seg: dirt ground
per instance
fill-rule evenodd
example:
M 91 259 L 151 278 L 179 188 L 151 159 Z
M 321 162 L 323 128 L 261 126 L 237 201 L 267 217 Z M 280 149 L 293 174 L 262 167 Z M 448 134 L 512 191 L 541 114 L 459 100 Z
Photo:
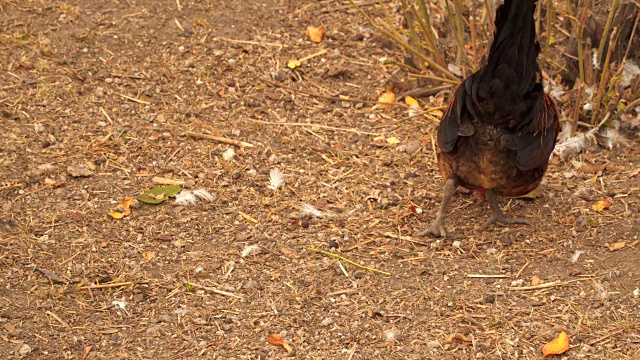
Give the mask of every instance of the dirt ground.
M 0 358 L 59 359 L 278 359 L 290 356 L 306 359 L 540 359 L 540 348 L 564 328 L 572 341 L 564 359 L 640 359 L 640 247 L 639 242 L 640 145 L 637 132 L 625 132 L 631 146 L 610 151 L 595 147 L 571 161 L 553 160 L 541 194 L 533 199 L 509 199 L 503 204 L 509 213 L 531 219 L 533 226 L 481 228 L 489 209 L 472 194 L 456 194 L 449 218 L 447 239 L 413 237 L 433 219 L 442 193 L 432 145 L 436 122 L 424 117 L 407 119 L 407 108 L 373 109 L 371 102 L 404 72 L 383 60 L 400 55 L 377 36 L 363 18 L 342 2 L 277 0 L 248 1 L 118 0 L 97 2 L 69 1 L 0 1 Z M 156 186 L 153 176 L 185 181 L 185 190 L 206 189 L 214 200 L 179 206 L 172 200 L 156 206 L 139 203 L 120 221 L 107 215 L 121 200 Z M 253 147 L 235 146 L 187 135 L 189 131 L 249 142 Z M 306 26 L 325 25 L 325 39 L 319 44 L 308 42 Z M 275 191 L 267 187 L 273 167 L 285 173 L 285 185 Z M 419 99 L 422 106 L 441 107 L 449 92 Z M 266 338 L 278 333 L 292 350 L 270 344 Z M 591 208 L 598 201 L 611 200 L 611 206 L 600 213 Z M 287 69 L 287 61 L 312 56 L 296 69 Z M 313 205 L 323 216 L 306 215 L 303 204 Z M 231 147 L 236 151 L 232 159 L 222 157 Z M 338 254 L 341 260 L 310 248 Z

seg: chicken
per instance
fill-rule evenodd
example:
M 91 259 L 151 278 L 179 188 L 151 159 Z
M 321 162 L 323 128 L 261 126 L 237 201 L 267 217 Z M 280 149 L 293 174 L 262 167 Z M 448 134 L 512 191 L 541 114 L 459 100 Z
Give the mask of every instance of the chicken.
M 497 223 L 508 224 L 530 224 L 524 219 L 507 217 L 501 210 L 497 201 L 497 196 L 514 197 L 523 195 L 535 189 L 545 174 L 550 156 L 555 146 L 559 130 L 558 114 L 553 101 L 544 93 L 537 58 L 540 48 L 535 32 L 534 15 L 537 0 L 506 0 L 497 10 L 495 23 L 496 29 L 486 65 L 468 77 L 457 87 L 438 128 L 438 166 L 445 181 L 443 199 L 436 218 L 430 228 L 418 235 L 446 236 L 445 221 L 446 211 L 458 186 L 484 193 L 492 213 L 485 226 Z

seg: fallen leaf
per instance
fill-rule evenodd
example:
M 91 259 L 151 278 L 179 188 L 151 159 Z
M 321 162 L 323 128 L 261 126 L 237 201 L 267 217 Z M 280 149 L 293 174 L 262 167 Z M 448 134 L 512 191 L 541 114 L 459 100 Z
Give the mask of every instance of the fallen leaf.
M 142 202 L 153 204 L 159 204 L 165 201 L 170 197 L 175 197 L 182 189 L 182 187 L 178 185 L 168 186 L 158 187 L 150 189 L 144 194 L 137 197 L 136 199 Z
M 419 105 L 416 99 L 410 96 L 406 96 L 405 99 L 406 104 L 413 108 L 419 109 Z
M 406 104 L 410 107 L 409 112 L 409 116 L 415 116 L 419 113 L 421 109 L 417 100 L 410 96 L 406 96 L 405 99 Z
M 301 62 L 298 60 L 294 59 L 290 59 L 287 63 L 287 67 L 294 69 L 300 66 L 301 66 Z
M 309 36 L 311 41 L 314 42 L 318 43 L 322 41 L 322 39 L 324 32 L 324 28 L 323 26 L 317 27 L 312 26 L 308 26 L 306 30 L 306 34 Z
M 628 247 L 635 247 L 639 242 L 640 244 L 640 240 L 636 240 L 634 241 L 628 245 L 630 246 Z
M 629 178 L 632 178 L 638 175 L 639 173 L 640 175 L 640 168 L 637 169 L 633 171 L 629 174 Z
M 148 261 L 151 260 L 152 260 L 156 257 L 156 253 L 152 251 L 147 251 L 149 252 L 143 252 L 143 258 Z
M 93 348 L 93 345 L 89 346 L 85 346 L 84 349 L 82 360 L 86 359 L 89 354 Z
M 604 211 L 604 210 L 609 208 L 612 204 L 612 202 L 608 200 L 599 200 L 601 201 L 597 201 L 592 207 L 593 210 L 600 212 Z
M 534 275 L 531 280 L 531 286 L 536 286 L 542 283 L 542 281 L 539 277 Z
M 396 99 L 396 98 L 395 94 L 391 91 L 386 91 L 379 96 L 378 102 L 382 103 L 386 103 L 384 104 L 377 104 L 373 107 L 376 108 L 385 109 L 393 107 L 392 103 L 395 103 Z
M 517 197 L 517 198 L 530 199 L 534 199 L 539 197 L 543 195 L 544 191 L 543 187 L 542 186 L 538 186 L 538 187 L 528 193 Z
M 551 355 L 556 355 L 561 354 L 565 352 L 569 349 L 570 340 L 566 333 L 563 330 L 555 339 L 543 346 L 542 351 L 544 357 Z
M 619 250 L 625 247 L 626 243 L 626 241 L 621 241 L 619 242 L 613 243 L 608 245 L 609 250 L 612 251 Z
M 109 210 L 109 215 L 116 219 L 120 219 L 124 217 L 129 215 L 131 211 L 129 206 L 133 203 L 134 199 L 133 197 L 128 197 L 123 200 L 115 207 Z
M 400 140 L 395 137 L 390 137 L 386 139 L 387 143 L 392 144 L 399 144 L 400 142 Z
M 266 339 L 268 343 L 269 343 L 275 346 L 283 346 L 283 345 L 285 342 L 283 338 L 278 334 L 273 334 Z

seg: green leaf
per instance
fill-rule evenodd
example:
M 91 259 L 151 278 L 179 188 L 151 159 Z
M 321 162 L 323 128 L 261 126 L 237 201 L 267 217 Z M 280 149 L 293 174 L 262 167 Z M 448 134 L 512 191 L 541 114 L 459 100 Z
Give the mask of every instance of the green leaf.
M 139 196 L 136 199 L 142 202 L 153 204 L 159 204 L 169 199 L 169 197 L 173 197 L 177 194 L 182 190 L 181 186 L 177 185 L 170 186 L 166 186 L 149 189 L 146 193 Z

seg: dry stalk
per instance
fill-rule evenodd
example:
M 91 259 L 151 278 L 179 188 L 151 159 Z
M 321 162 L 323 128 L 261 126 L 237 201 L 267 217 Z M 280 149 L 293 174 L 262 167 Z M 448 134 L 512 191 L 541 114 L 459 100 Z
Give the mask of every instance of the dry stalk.
M 351 264 L 355 266 L 366 270 L 380 273 L 388 276 L 392 275 L 388 272 L 384 271 L 373 268 L 367 267 L 359 264 L 353 261 L 339 255 L 333 253 L 310 247 L 308 250 L 316 252 L 342 260 Z
M 619 0 L 613 0 L 602 35 L 601 36 L 601 40 L 598 48 L 598 52 L 596 56 L 596 63 L 600 65 L 602 58 L 602 53 L 604 52 L 604 48 L 609 31 L 611 27 L 614 16 L 617 9 L 618 4 Z M 610 37 L 613 38 L 613 32 Z M 610 47 L 613 45 L 610 41 Z M 610 54 L 610 50 L 609 48 L 608 54 Z M 605 71 L 603 67 L 603 72 Z M 615 33 L 615 28 L 614 31 Z
M 545 32 L 546 38 L 541 59 L 542 66 L 546 63 L 549 58 L 549 48 L 551 44 L 553 37 L 551 31 L 553 29 L 553 25 L 555 20 L 555 14 L 553 0 L 547 0 L 546 5 L 546 28 Z
M 594 109 L 591 120 L 592 124 L 596 122 L 597 116 L 599 115 L 601 104 L 604 94 L 607 83 L 607 78 L 609 71 L 610 59 L 613 48 L 614 47 L 617 33 L 617 29 L 615 26 L 609 40 L 609 46 L 603 67 L 599 86 L 597 95 L 596 100 L 594 104 Z
M 246 147 L 254 147 L 254 145 L 250 143 L 233 139 L 226 138 L 222 137 L 188 131 L 187 130 L 186 134 L 191 137 L 210 140 L 216 141 L 222 143 L 239 146 Z

